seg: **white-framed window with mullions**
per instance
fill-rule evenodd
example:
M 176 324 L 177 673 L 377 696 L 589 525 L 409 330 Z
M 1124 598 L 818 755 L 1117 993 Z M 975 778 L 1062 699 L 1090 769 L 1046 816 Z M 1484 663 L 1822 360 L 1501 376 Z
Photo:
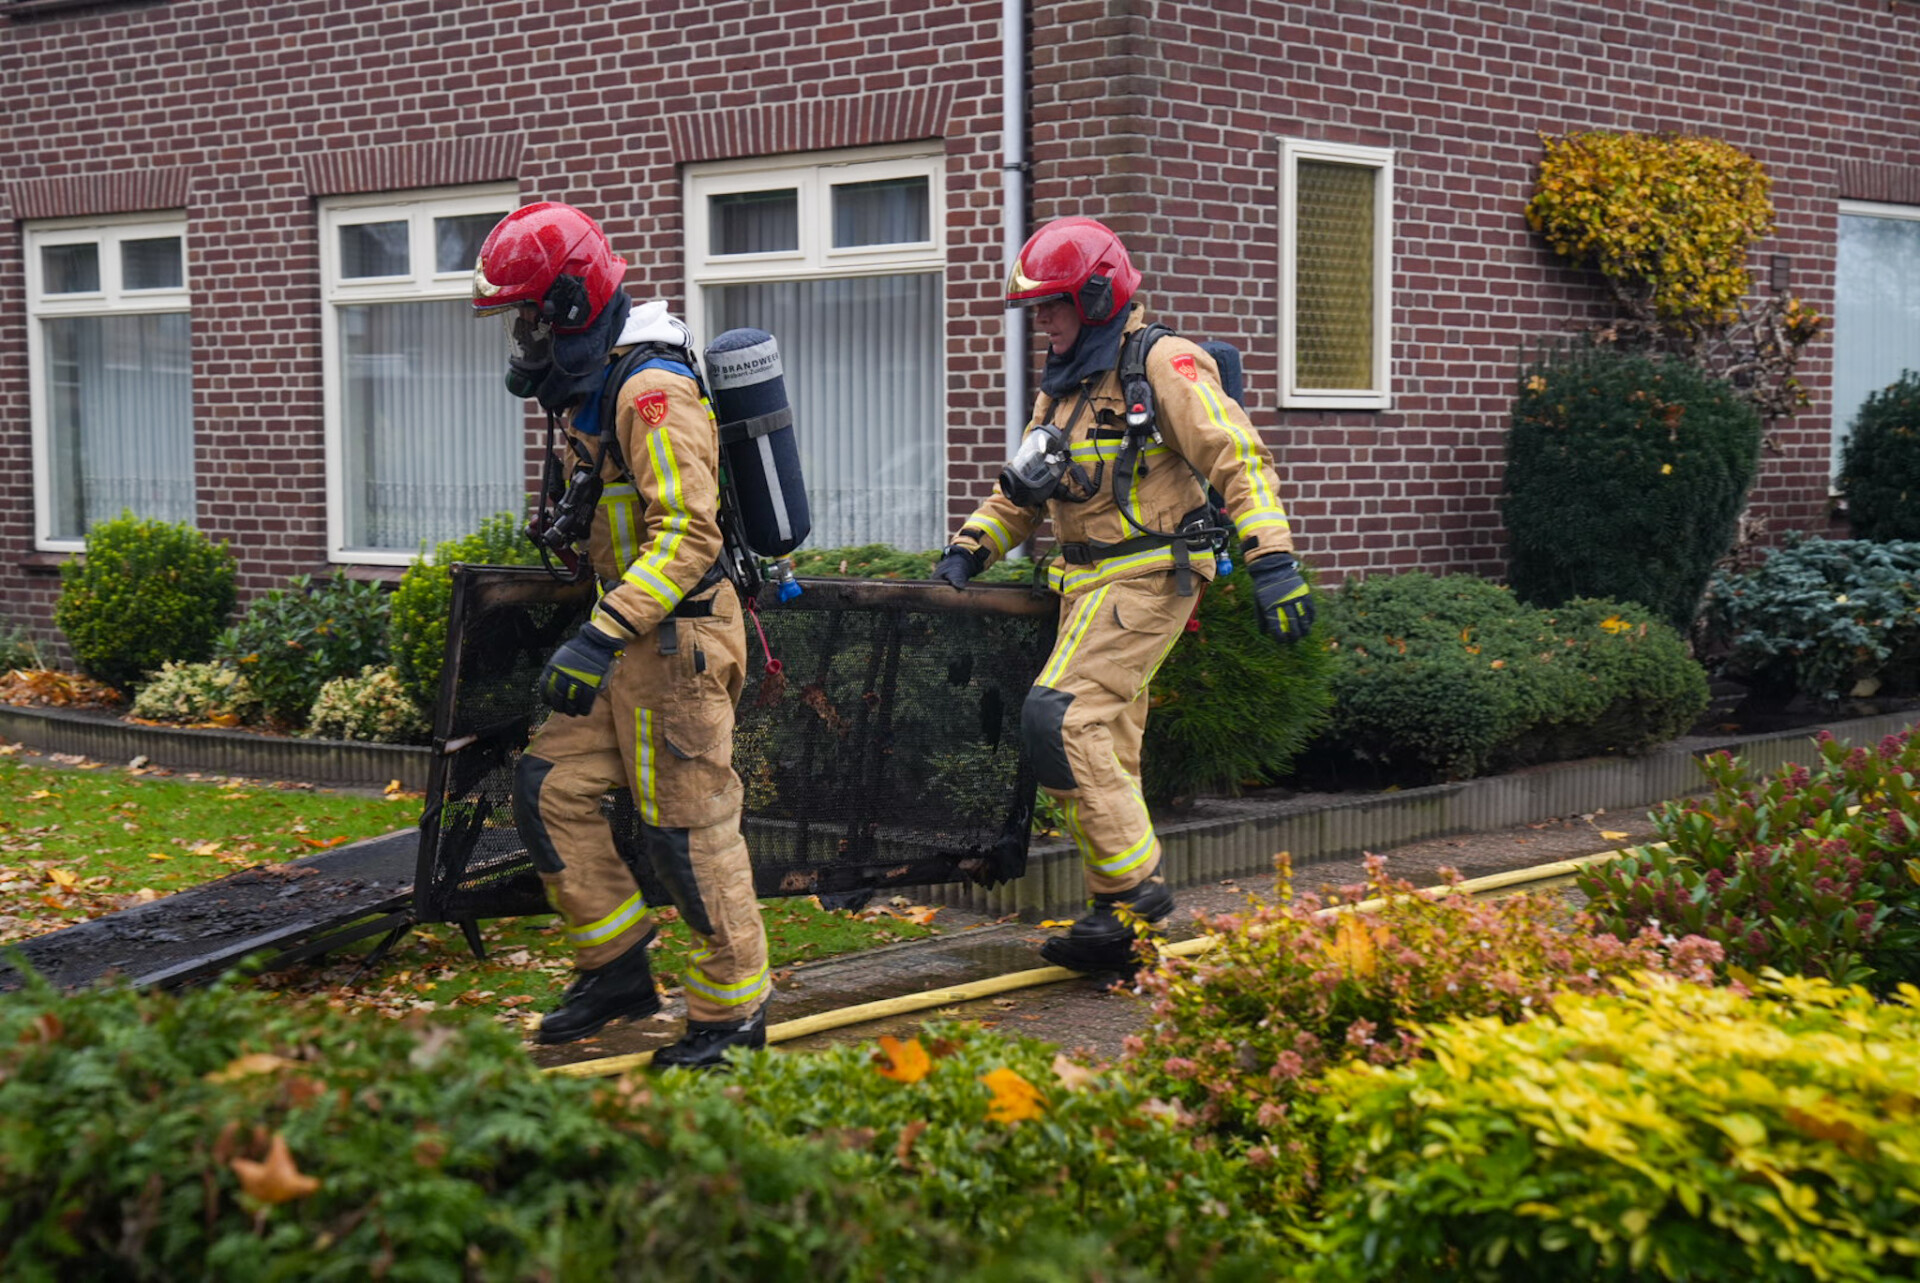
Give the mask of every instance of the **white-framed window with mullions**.
M 814 153 L 689 166 L 685 175 L 688 320 L 703 343 L 732 328 L 753 327 L 772 333 L 778 342 L 806 480 L 816 548 L 882 543 L 909 550 L 937 548 L 947 536 L 944 276 L 946 256 L 944 153 L 937 144 L 913 146 Z
M 144 214 L 137 216 L 28 222 L 25 244 L 36 548 L 52 551 L 80 551 L 89 526 L 129 510 L 138 516 L 188 524 L 195 520 L 194 451 L 189 285 L 186 269 L 184 214 Z
M 495 512 L 525 510 L 525 406 L 501 385 L 507 344 L 498 321 L 476 321 L 470 313 L 471 283 L 480 245 L 495 224 L 520 203 L 516 187 L 495 186 L 377 194 L 325 200 L 319 210 L 330 559 L 338 562 L 399 566 L 441 541 L 466 535 Z
M 1899 380 L 1907 370 L 1920 370 L 1920 206 L 1844 201 L 1839 206 L 1833 318 L 1833 398 L 1831 428 L 1831 474 L 1838 478 L 1853 424 L 1866 398 Z
M 1387 149 L 1287 139 L 1281 142 L 1280 199 L 1281 404 L 1286 407 L 1384 409 L 1391 408 L 1391 336 L 1394 155 Z

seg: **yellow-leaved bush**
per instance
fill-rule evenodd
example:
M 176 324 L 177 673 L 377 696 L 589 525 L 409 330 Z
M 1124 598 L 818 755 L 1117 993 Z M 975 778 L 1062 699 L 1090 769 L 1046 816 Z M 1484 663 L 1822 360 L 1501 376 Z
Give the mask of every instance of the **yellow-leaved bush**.
M 1684 327 L 1731 322 L 1750 285 L 1747 259 L 1752 244 L 1772 232 L 1774 216 L 1767 175 L 1761 163 L 1722 140 L 1705 137 L 1594 132 L 1541 139 L 1546 152 L 1526 217 L 1556 253 L 1600 271 L 1623 302 L 1648 308 L 1659 320 Z
M 1752 997 L 1647 974 L 1619 982 L 1616 994 L 1558 994 L 1545 1015 L 1520 1025 L 1489 1015 L 1426 1028 L 1424 1060 L 1396 1066 L 1351 1063 L 1329 1074 L 1318 1112 L 1327 1125 L 1323 1278 L 1867 1280 L 1913 1276 L 1920 1259 L 1920 992 L 1906 985 L 1885 1005 L 1860 988 L 1770 972 Z

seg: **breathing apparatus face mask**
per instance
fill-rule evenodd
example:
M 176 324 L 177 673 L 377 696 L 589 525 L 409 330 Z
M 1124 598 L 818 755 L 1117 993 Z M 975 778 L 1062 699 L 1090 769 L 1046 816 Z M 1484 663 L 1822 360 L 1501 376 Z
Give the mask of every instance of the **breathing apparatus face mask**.
M 511 395 L 523 399 L 533 397 L 547 374 L 553 360 L 553 334 L 551 325 L 544 317 L 528 320 L 520 308 L 501 315 L 508 337 L 508 366 L 504 382 Z
M 1030 430 L 1018 449 L 999 474 L 998 486 L 1009 500 L 1023 507 L 1039 507 L 1051 499 L 1068 471 L 1071 460 L 1068 438 L 1065 432 L 1053 424 L 1042 424 Z

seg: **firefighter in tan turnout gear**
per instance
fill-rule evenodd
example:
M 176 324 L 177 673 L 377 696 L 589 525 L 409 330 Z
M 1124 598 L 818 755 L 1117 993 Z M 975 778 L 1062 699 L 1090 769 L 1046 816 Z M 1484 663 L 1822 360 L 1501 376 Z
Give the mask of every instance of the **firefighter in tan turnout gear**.
M 1115 234 L 1096 220 L 1075 217 L 1050 222 L 1027 242 L 1011 269 L 1007 306 L 1031 307 L 1050 348 L 1026 439 L 1001 476 L 999 488 L 963 525 L 933 573 L 957 587 L 1027 539 L 1044 514 L 1051 517 L 1061 548 L 1049 575 L 1062 600 L 1057 645 L 1023 704 L 1023 735 L 1042 789 L 1060 803 L 1065 827 L 1080 850 L 1091 895 L 1089 912 L 1040 951 L 1052 963 L 1086 972 L 1130 971 L 1135 962 L 1132 918 L 1155 924 L 1172 912 L 1173 896 L 1159 872 L 1160 850 L 1141 791 L 1140 755 L 1150 680 L 1184 629 L 1215 566 L 1209 487 L 1218 492 L 1247 559 L 1264 630 L 1281 642 L 1299 641 L 1313 625 L 1313 601 L 1298 568 L 1271 458 L 1241 406 L 1223 392 L 1216 363 L 1200 346 L 1150 325 L 1133 296 L 1140 278 Z
M 515 819 L 576 952 L 575 979 L 536 1035 L 545 1044 L 588 1037 L 614 1019 L 651 1016 L 662 1006 L 647 960 L 654 927 L 639 887 L 619 854 L 600 803 L 610 789 L 629 788 L 641 822 L 644 854 L 699 944 L 686 980 L 687 1034 L 655 1055 L 655 1066 L 718 1067 L 729 1048 L 763 1046 L 769 984 L 766 940 L 740 825 L 743 788 L 731 765 L 735 704 L 744 682 L 745 644 L 741 601 L 720 570 L 719 445 L 685 326 L 654 302 L 635 308 L 619 285 L 626 267 L 592 218 L 567 205 L 543 202 L 510 213 L 484 241 L 475 275 L 473 310 L 509 318 L 509 389 L 564 417 L 569 485 L 546 543 L 559 549 L 581 535 L 601 593 L 588 621 L 554 653 L 540 679 L 540 694 L 555 711 L 536 732 L 515 769 Z M 609 389 L 615 367 L 628 373 Z

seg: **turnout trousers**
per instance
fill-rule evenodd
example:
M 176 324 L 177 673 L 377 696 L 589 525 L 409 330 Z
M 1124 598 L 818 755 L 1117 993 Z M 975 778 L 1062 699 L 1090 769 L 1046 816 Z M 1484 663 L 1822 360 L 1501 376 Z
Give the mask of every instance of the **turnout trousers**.
M 669 619 L 629 643 L 610 669 L 600 697 L 586 716 L 551 715 L 532 738 L 516 770 L 514 801 L 518 825 L 583 969 L 597 969 L 646 942 L 654 927 L 641 890 L 619 852 L 601 801 L 612 789 L 629 788 L 641 825 L 642 854 L 697 940 L 685 987 L 689 1019 L 707 1022 L 735 1022 L 755 1012 L 770 993 L 766 938 L 740 823 L 743 788 L 731 762 L 735 708 L 744 680 L 746 645 L 739 598 L 724 581 L 712 592 L 710 616 Z
M 1140 786 L 1140 754 L 1149 701 L 1148 684 L 1187 625 L 1199 597 L 1178 595 L 1172 571 L 1110 582 L 1062 597 L 1060 628 L 1054 649 L 1023 705 L 1022 732 L 1043 791 L 1060 804 L 1064 828 L 1080 852 L 1091 894 L 1114 894 L 1134 888 L 1157 873 L 1161 854 Z

